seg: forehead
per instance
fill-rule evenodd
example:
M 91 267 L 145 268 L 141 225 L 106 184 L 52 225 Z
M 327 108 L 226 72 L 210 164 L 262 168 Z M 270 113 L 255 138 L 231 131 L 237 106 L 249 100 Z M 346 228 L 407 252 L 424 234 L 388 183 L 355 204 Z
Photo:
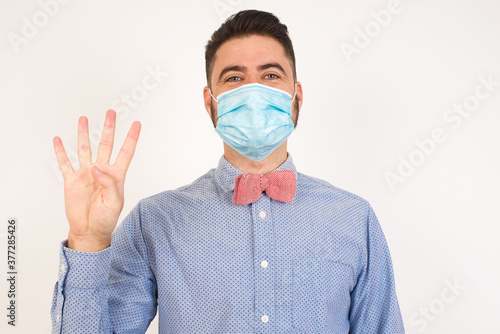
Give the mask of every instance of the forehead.
M 224 67 L 236 65 L 244 66 L 249 68 L 256 67 L 263 64 L 276 62 L 283 66 L 286 71 L 291 75 L 291 65 L 287 57 L 283 46 L 275 39 L 269 36 L 251 35 L 236 38 L 232 38 L 222 44 L 217 51 L 214 58 L 213 71 L 214 77 L 220 73 Z

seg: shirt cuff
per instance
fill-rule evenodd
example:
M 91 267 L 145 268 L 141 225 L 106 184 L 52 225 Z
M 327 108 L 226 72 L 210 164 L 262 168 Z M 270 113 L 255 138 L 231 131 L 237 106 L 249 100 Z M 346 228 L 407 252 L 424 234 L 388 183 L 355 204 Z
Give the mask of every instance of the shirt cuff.
M 64 286 L 69 287 L 73 287 L 83 289 L 91 289 L 107 285 L 109 276 L 110 269 L 111 251 L 110 247 L 107 248 L 98 252 L 87 252 L 74 250 L 67 247 L 67 239 L 61 242 L 60 255 L 60 273 L 59 281 L 64 281 Z

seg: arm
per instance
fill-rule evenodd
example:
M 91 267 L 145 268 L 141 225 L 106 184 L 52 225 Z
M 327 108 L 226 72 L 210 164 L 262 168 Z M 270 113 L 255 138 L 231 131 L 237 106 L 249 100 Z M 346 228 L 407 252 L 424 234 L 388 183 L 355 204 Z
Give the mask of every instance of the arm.
M 107 299 L 107 283 L 110 269 L 111 247 L 98 252 L 82 252 L 67 248 L 67 240 L 61 243 L 58 281 L 55 286 L 51 312 L 52 324 L 52 333 L 111 333 L 111 327 L 109 321 L 109 315 Z
M 370 205 L 367 219 L 366 252 L 366 260 L 363 268 L 358 276 L 356 285 L 351 294 L 351 306 L 349 315 L 350 323 L 350 334 L 366 334 L 370 333 L 385 334 L 398 334 L 405 333 L 402 319 L 396 294 L 392 263 L 386 240 L 380 225 Z
M 113 233 L 124 203 L 124 188 L 125 176 L 136 148 L 141 126 L 140 122 L 133 122 L 114 164 L 109 163 L 114 143 L 116 113 L 112 110 L 108 110 L 98 149 L 96 162 L 92 164 L 92 155 L 89 138 L 87 117 L 81 116 L 78 123 L 78 158 L 80 167 L 76 172 L 67 156 L 60 137 L 54 137 L 53 142 L 55 154 L 64 179 L 65 210 L 69 225 L 68 239 L 61 249 L 59 280 L 55 287 L 52 312 L 53 332 L 78 333 L 76 332 L 109 333 L 114 325 L 113 315 L 108 308 L 117 304 L 119 309 L 122 305 L 121 301 L 115 302 L 118 289 L 129 289 L 125 295 L 121 290 L 119 298 L 126 300 L 144 285 L 148 291 L 154 291 L 144 253 L 139 251 L 142 238 L 137 237 L 140 229 L 140 210 L 138 205 L 127 217 L 122 225 L 133 226 L 131 231 L 119 227 L 117 234 Z M 128 263 L 135 261 L 135 265 L 124 268 L 120 266 L 122 262 Z M 128 284 L 113 284 L 116 280 L 120 281 L 122 276 Z M 135 323 L 127 326 L 137 326 L 143 328 Z M 109 247 L 113 238 L 113 246 Z M 140 312 L 135 317 L 141 317 Z
M 149 268 L 146 247 L 141 233 L 140 206 L 139 202 L 113 234 L 110 247 L 98 252 L 86 252 L 78 251 L 65 247 L 65 242 L 61 244 L 60 259 L 60 266 L 58 280 L 55 286 L 51 312 L 53 333 L 145 333 L 156 312 L 157 305 L 156 284 L 153 274 Z

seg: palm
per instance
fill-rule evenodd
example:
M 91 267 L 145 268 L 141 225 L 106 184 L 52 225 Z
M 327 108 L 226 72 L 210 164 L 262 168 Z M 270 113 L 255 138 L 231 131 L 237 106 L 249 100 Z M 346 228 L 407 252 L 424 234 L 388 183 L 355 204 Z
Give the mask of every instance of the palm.
M 109 238 L 115 227 L 124 202 L 124 184 L 126 172 L 134 153 L 140 131 L 140 123 L 135 121 L 131 128 L 113 166 L 109 163 L 113 145 L 116 114 L 110 109 L 106 116 L 105 127 L 100 141 L 95 165 L 91 162 L 92 153 L 90 149 L 88 133 L 88 123 L 85 117 L 80 117 L 78 129 L 78 155 L 81 169 L 74 171 L 66 155 L 60 138 L 54 137 L 54 148 L 64 179 L 64 190 L 66 215 L 70 226 L 70 235 L 76 238 L 102 240 Z M 103 175 L 97 174 L 93 165 L 103 171 Z
M 116 203 L 112 206 L 111 199 L 107 198 L 104 189 L 91 175 L 91 166 L 85 166 L 66 178 L 64 187 L 65 205 L 68 221 L 76 223 L 69 226 L 73 234 L 82 236 L 89 233 L 94 233 L 100 235 L 109 234 L 113 227 L 108 225 L 116 222 L 110 221 L 112 216 L 116 216 L 116 210 L 121 211 L 121 207 L 123 203 Z M 123 196 L 123 181 L 120 181 L 121 187 L 118 188 Z

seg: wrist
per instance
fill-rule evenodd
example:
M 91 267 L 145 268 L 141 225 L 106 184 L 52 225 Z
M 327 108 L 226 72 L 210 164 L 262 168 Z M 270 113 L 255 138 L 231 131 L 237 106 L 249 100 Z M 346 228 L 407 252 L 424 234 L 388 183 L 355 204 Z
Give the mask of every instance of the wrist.
M 68 248 L 80 251 L 89 252 L 97 252 L 110 247 L 111 237 L 106 237 L 84 236 L 76 236 L 69 233 L 68 236 Z

